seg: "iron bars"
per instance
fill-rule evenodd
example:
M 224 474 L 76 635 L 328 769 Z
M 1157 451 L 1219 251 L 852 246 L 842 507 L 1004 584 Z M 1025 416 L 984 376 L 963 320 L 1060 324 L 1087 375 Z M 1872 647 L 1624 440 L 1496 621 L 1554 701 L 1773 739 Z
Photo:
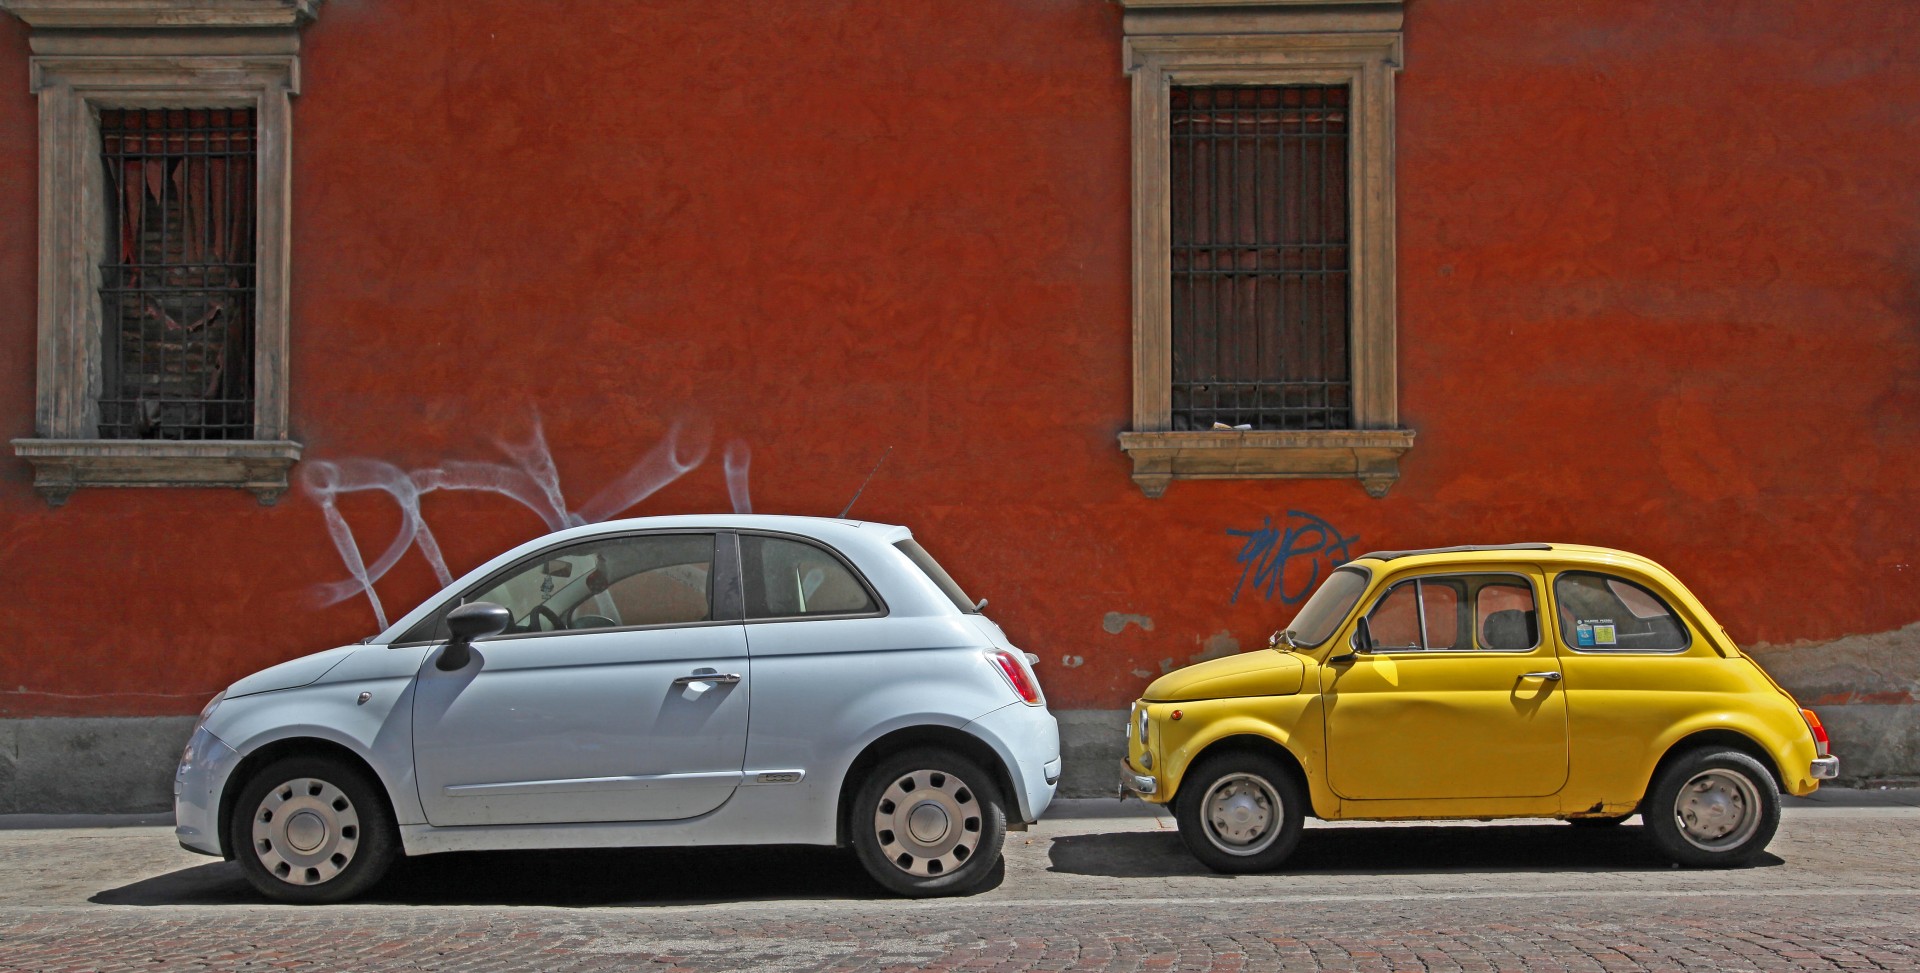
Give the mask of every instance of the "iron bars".
M 1170 93 L 1170 142 L 1172 353 L 1172 429 L 1187 430 L 1244 425 L 1260 430 L 1351 429 L 1351 371 L 1349 352 L 1348 88 L 1342 85 L 1175 86 Z
M 108 206 L 107 260 L 101 267 L 103 337 L 99 435 L 102 439 L 252 439 L 256 204 L 256 120 L 253 108 L 169 109 L 101 109 L 99 121 Z

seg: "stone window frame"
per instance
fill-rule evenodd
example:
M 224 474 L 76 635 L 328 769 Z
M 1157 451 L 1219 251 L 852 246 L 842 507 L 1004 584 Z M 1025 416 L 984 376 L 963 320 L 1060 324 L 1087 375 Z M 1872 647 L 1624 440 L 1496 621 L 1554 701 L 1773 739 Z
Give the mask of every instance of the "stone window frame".
M 298 27 L 312 19 L 316 0 L 193 0 L 161 6 L 139 0 L 0 0 L 0 6 L 31 25 L 30 87 L 39 105 L 39 257 L 34 438 L 12 439 L 15 455 L 34 466 L 34 487 L 56 508 L 80 487 L 234 487 L 252 491 L 263 504 L 272 504 L 288 488 L 288 473 L 303 449 L 290 435 L 288 413 L 292 96 L 299 93 Z M 257 120 L 254 357 L 254 438 L 243 440 L 97 439 L 103 330 L 98 268 L 105 253 L 107 216 L 97 113 L 104 108 L 254 108 Z
M 1397 413 L 1393 74 L 1402 66 L 1401 9 L 1398 0 L 1359 0 L 1311 4 L 1285 0 L 1232 4 L 1166 0 L 1120 0 L 1126 7 L 1124 61 L 1132 81 L 1133 261 L 1133 429 L 1119 434 L 1119 445 L 1133 461 L 1132 479 L 1148 497 L 1160 497 L 1173 479 L 1357 478 L 1372 497 L 1383 497 L 1399 476 L 1399 458 L 1413 446 L 1414 432 L 1400 427 Z M 1173 431 L 1172 416 L 1169 93 L 1172 85 L 1343 84 L 1350 88 L 1349 190 L 1352 264 L 1350 310 L 1353 428 L 1342 430 Z

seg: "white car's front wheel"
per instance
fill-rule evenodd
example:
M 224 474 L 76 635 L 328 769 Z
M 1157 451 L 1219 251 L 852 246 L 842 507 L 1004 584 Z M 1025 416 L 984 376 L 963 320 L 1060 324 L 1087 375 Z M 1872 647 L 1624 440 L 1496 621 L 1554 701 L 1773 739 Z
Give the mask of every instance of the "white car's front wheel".
M 270 898 L 295 903 L 331 903 L 349 899 L 375 884 L 391 864 L 397 845 L 394 826 L 383 797 L 362 770 L 340 759 L 318 756 L 284 758 L 262 769 L 245 783 L 235 806 L 228 839 L 248 881 Z
M 951 752 L 929 748 L 909 750 L 883 761 L 867 775 L 850 810 L 850 831 L 857 855 L 868 872 L 884 886 L 898 894 L 914 897 L 962 895 L 978 891 L 991 875 L 1004 845 L 1006 822 L 1004 803 L 991 776 L 976 764 Z

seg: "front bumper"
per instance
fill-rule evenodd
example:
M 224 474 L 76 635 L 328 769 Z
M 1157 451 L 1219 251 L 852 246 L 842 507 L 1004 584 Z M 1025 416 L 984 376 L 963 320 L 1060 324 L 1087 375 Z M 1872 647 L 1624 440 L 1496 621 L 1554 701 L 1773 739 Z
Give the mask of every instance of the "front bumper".
M 1839 773 L 1840 762 L 1838 756 L 1828 756 L 1814 759 L 1810 764 L 1810 776 L 1817 780 L 1832 779 L 1837 777 Z
M 1128 761 L 1122 758 L 1119 788 L 1119 796 L 1123 799 L 1130 794 L 1144 798 L 1153 798 L 1157 792 L 1157 780 L 1152 776 L 1137 773 Z
M 196 728 L 185 750 L 174 781 L 174 809 L 176 821 L 176 836 L 182 848 L 213 856 L 222 856 L 218 823 L 219 790 L 240 760 L 239 754 L 202 726 Z

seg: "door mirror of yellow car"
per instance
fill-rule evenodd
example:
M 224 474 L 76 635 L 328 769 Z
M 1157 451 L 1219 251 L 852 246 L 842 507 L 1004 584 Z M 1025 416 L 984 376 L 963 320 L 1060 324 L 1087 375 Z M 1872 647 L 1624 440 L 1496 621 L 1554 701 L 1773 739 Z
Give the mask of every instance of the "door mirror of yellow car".
M 1371 633 L 1369 619 L 1363 616 L 1356 623 L 1356 627 L 1352 642 L 1352 647 L 1356 652 L 1371 654 L 1376 650 Z

